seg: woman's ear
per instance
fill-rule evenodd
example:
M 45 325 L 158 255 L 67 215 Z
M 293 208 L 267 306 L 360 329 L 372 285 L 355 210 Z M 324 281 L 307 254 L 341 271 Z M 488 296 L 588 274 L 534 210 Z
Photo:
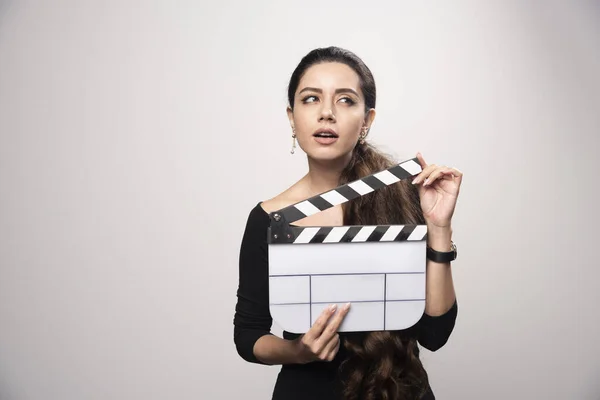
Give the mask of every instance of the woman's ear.
M 364 126 L 368 128 L 369 131 L 371 127 L 376 115 L 376 112 L 374 108 L 370 108 L 372 109 L 368 110 L 365 116 Z
M 290 124 L 290 125 L 293 131 L 295 129 L 294 125 L 293 112 L 292 108 L 289 106 L 288 105 L 286 112 L 287 110 L 287 114 Z

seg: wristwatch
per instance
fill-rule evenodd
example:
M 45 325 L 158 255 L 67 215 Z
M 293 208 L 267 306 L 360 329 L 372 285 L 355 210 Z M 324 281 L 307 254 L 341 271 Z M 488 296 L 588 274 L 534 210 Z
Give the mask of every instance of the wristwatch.
M 455 260 L 457 257 L 457 248 L 454 242 L 451 241 L 451 251 L 447 252 L 440 252 L 433 249 L 427 246 L 426 252 L 426 256 L 429 260 L 440 263 L 448 263 Z

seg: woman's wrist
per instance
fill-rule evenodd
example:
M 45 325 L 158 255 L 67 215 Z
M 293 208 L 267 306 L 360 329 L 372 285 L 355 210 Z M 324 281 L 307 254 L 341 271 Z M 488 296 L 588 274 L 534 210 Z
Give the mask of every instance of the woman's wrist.
M 265 335 L 256 342 L 254 349 L 254 353 L 257 359 L 266 364 L 274 365 L 291 364 L 303 364 L 308 362 L 305 352 L 303 350 L 302 343 L 300 342 L 301 338 L 295 339 L 286 339 L 273 335 Z
M 306 356 L 306 352 L 304 350 L 304 346 L 302 342 L 302 336 L 301 336 L 297 338 L 289 341 L 291 345 L 292 350 L 293 358 L 297 364 L 305 364 L 309 362 L 309 361 Z
M 428 226 L 427 233 L 427 243 L 428 247 L 440 252 L 447 252 L 451 250 L 452 234 L 452 229 L 451 225 L 442 227 L 436 226 Z

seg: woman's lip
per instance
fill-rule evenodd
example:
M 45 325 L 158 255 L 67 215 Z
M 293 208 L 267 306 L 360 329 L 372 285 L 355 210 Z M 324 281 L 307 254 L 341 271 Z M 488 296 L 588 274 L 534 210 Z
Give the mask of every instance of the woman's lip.
M 339 139 L 336 137 L 321 137 L 315 136 L 314 138 L 316 142 L 317 142 L 324 145 L 328 145 L 333 143 L 337 141 Z
M 316 131 L 313 135 L 313 136 L 317 135 L 321 133 L 330 134 L 336 137 L 338 137 L 338 135 L 333 129 L 329 129 L 327 128 L 325 129 L 320 129 Z

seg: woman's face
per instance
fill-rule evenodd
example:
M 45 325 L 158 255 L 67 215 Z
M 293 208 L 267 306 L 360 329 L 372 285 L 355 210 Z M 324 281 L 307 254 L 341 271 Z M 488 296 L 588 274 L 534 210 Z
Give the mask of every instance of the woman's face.
M 359 77 L 353 69 L 342 63 L 327 62 L 314 65 L 307 69 L 300 81 L 295 94 L 293 111 L 288 108 L 288 117 L 297 137 L 298 144 L 307 154 L 311 158 L 321 160 L 336 160 L 347 156 L 353 149 L 358 141 L 363 128 L 368 127 L 374 117 L 374 109 L 365 115 L 365 101 L 360 89 Z

